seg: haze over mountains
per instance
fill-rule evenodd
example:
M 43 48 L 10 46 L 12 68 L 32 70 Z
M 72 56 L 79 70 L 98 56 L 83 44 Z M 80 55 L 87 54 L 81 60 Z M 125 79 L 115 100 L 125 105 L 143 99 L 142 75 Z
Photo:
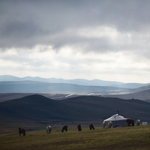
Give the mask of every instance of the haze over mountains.
M 129 90 L 125 88 L 112 87 L 106 86 L 87 86 L 74 84 L 62 83 L 50 83 L 46 82 L 30 81 L 3 81 L 5 82 L 0 82 L 0 92 L 3 93 L 52 93 L 69 94 L 106 94 L 113 93 L 128 92 Z
M 20 78 L 13 76 L 6 75 L 2 76 L 1 74 L 0 79 L 0 101 L 11 100 L 9 99 L 19 98 L 36 93 L 40 93 L 44 96 L 55 99 L 63 99 L 71 95 L 95 95 L 111 97 L 116 97 L 125 99 L 129 99 L 136 98 L 142 100 L 150 101 L 150 84 L 132 83 L 127 83 L 107 81 L 97 80 L 86 80 L 82 79 L 68 80 L 52 78 L 29 77 Z M 59 95 L 62 94 L 61 96 Z
M 54 78 L 49 78 L 33 77 L 29 77 L 31 76 L 21 78 L 9 75 L 0 75 L 0 81 L 36 81 L 40 82 L 57 83 L 64 83 L 73 84 L 89 86 L 109 86 L 113 87 L 128 88 L 138 88 L 146 85 L 148 84 L 136 83 L 127 83 L 112 81 L 105 81 L 97 79 L 93 80 L 77 79 L 67 80 L 59 78 L 60 79 Z

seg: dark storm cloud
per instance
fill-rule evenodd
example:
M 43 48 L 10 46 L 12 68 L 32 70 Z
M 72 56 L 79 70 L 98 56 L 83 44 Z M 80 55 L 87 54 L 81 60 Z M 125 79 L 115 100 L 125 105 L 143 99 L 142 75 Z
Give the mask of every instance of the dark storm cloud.
M 18 0 L 10 1 L 6 0 L 4 1 L 0 1 L 0 42 L 1 48 L 14 47 L 30 47 L 41 44 L 46 45 L 52 45 L 54 49 L 58 49 L 61 47 L 69 45 L 73 46 L 77 46 L 89 51 L 90 50 L 94 51 L 103 50 L 116 50 L 121 44 L 116 46 L 110 42 L 110 39 L 105 37 L 97 38 L 89 38 L 80 36 L 76 34 L 76 31 L 81 28 L 101 26 L 108 26 L 117 29 L 121 33 L 129 32 L 142 34 L 149 28 L 150 22 L 149 18 L 150 14 L 149 5 L 150 7 L 150 1 L 146 0 L 144 2 L 141 0 L 129 0 L 125 1 L 115 0 L 66 0 L 52 0 L 48 1 L 28 0 L 24 1 Z M 66 32 L 70 29 L 71 33 Z M 127 48 L 131 46 L 132 45 L 127 45 Z
M 28 22 L 21 22 L 17 21 L 14 21 L 10 22 L 11 23 L 5 25 L 4 27 L 3 25 L 3 28 L 1 32 L 2 37 L 7 38 L 25 38 L 29 37 L 33 38 L 32 37 L 39 34 L 40 33 L 40 29 L 38 29 L 38 26 L 32 23 Z

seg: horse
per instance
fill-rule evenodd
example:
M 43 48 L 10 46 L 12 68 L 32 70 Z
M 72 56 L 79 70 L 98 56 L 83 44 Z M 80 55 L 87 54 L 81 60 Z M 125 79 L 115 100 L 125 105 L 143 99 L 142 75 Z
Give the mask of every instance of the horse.
M 138 120 L 136 120 L 136 124 L 138 127 L 141 123 L 141 122 L 138 118 Z
M 64 132 L 64 129 L 67 133 L 68 127 L 66 124 L 64 127 L 63 125 L 62 132 Z
M 108 123 L 108 128 L 112 128 L 113 126 L 113 124 L 110 120 Z
M 128 121 L 127 119 L 128 126 L 134 126 L 134 120 L 129 118 L 128 117 Z
M 26 134 L 24 133 L 26 132 L 25 129 L 21 129 L 19 126 L 19 133 L 20 137 L 22 133 L 25 137 Z
M 79 123 L 78 126 L 77 124 L 78 131 L 82 131 L 81 126 Z
M 91 131 L 92 129 L 95 130 L 94 126 L 92 125 L 94 124 L 89 124 L 89 127 Z
M 51 126 L 49 125 L 46 127 L 47 133 L 51 133 Z
M 105 122 L 104 120 L 102 125 L 104 129 L 106 126 L 106 121 Z

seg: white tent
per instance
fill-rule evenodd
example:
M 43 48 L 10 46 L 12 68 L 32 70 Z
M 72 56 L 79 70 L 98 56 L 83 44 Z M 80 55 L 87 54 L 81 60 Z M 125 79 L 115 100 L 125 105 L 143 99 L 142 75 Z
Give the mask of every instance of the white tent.
M 116 114 L 114 115 L 109 118 L 104 120 L 103 123 L 103 127 L 105 128 L 107 128 L 112 127 L 110 126 L 115 127 L 128 126 L 128 121 L 127 123 L 128 118 L 126 118 L 118 114 Z M 111 126 L 110 125 L 111 123 Z

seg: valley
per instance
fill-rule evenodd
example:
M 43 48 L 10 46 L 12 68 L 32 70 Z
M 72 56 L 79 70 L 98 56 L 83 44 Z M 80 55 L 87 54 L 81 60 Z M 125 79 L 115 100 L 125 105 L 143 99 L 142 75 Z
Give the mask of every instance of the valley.
M 54 125 L 56 129 L 66 123 L 72 126 L 81 122 L 83 126 L 92 123 L 101 126 L 104 119 L 108 118 L 119 111 L 121 115 L 131 118 L 135 120 L 139 119 L 142 121 L 150 122 L 150 102 L 150 88 L 149 84 L 126 84 L 115 82 L 101 82 L 106 84 L 110 86 L 101 85 L 97 80 L 98 87 L 95 83 L 96 80 L 92 81 L 82 80 L 72 80 L 77 82 L 79 81 L 85 85 L 74 84 L 70 81 L 66 81 L 69 83 L 49 83 L 46 79 L 36 78 L 32 78 L 32 80 L 25 80 L 12 77 L 11 81 L 5 78 L 6 82 L 1 77 L 0 88 L 0 110 L 1 128 L 0 132 L 9 132 L 12 130 L 6 130 L 5 127 L 10 127 L 14 129 L 18 126 L 24 126 L 31 130 L 39 130 L 48 124 Z M 62 82 L 66 80 L 60 80 Z M 89 85 L 91 81 L 92 85 Z

